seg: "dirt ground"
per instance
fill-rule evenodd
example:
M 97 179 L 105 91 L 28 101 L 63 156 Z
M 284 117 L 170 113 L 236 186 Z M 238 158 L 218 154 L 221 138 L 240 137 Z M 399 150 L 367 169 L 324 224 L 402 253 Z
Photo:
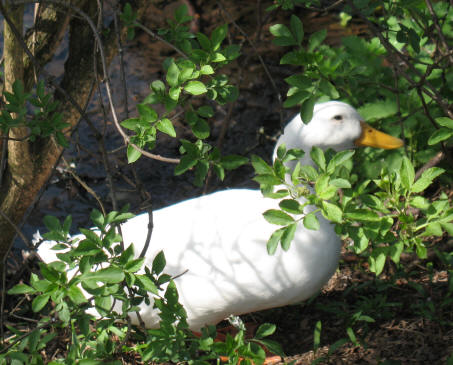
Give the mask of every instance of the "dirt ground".
M 309 364 L 316 359 L 322 364 L 443 364 L 453 352 L 452 299 L 448 290 L 447 273 L 436 259 L 432 267 L 408 257 L 407 269 L 401 272 L 392 266 L 378 279 L 366 272 L 366 263 L 359 258 L 353 257 L 344 250 L 340 268 L 320 295 L 308 303 L 246 315 L 246 321 L 276 323 L 279 329 L 272 338 L 281 343 L 288 357 L 284 359 L 286 363 Z M 286 21 L 287 13 L 272 13 L 268 15 L 264 10 L 271 2 L 241 1 L 224 1 L 225 10 L 221 12 L 217 2 L 191 1 L 190 5 L 196 20 L 191 26 L 207 33 L 224 21 L 230 22 L 231 41 L 242 43 L 242 57 L 226 70 L 233 83 L 240 87 L 240 97 L 234 104 L 217 107 L 212 123 L 211 143 L 221 146 L 222 152 L 249 155 L 254 153 L 270 161 L 273 144 L 283 122 L 296 111 L 281 109 L 277 94 L 284 95 L 287 87 L 283 80 L 295 70 L 278 65 L 282 49 L 272 45 L 268 29 L 270 24 Z M 205 187 L 197 188 L 192 185 L 190 173 L 177 177 L 173 176 L 173 166 L 143 158 L 135 166 L 137 176 L 126 163 L 124 149 L 110 155 L 119 206 L 129 201 L 132 209 L 138 212 L 150 204 L 156 209 L 200 194 L 230 187 L 258 187 L 251 180 L 253 173 L 251 167 L 243 167 L 230 173 L 222 183 L 213 177 Z M 62 161 L 50 183 L 28 220 L 24 228 L 29 234 L 42 225 L 42 217 L 49 213 L 61 218 L 73 214 L 75 225 L 90 226 L 89 213 L 96 205 L 96 201 L 70 174 Z M 138 33 L 137 38 L 126 46 L 125 62 L 129 100 L 129 112 L 135 116 L 135 103 L 140 102 L 149 91 L 149 82 L 162 77 L 161 64 L 165 58 L 172 55 L 171 50 L 142 33 Z M 86 183 L 111 207 L 106 175 L 96 149 L 96 140 L 83 122 L 72 140 L 77 141 L 65 154 L 65 160 L 76 165 L 75 172 Z M 335 11 L 331 13 L 298 13 L 304 22 L 304 30 L 308 35 L 324 27 L 328 29 L 328 43 L 337 45 L 342 36 L 350 34 L 366 34 L 366 28 L 353 20 L 347 28 L 340 27 Z M 172 7 L 150 6 L 147 25 L 154 30 L 160 25 L 155 21 L 171 13 Z M 163 136 L 155 152 L 165 156 L 175 157 L 179 155 L 177 142 Z M 106 123 L 107 146 L 111 151 L 122 144 L 111 123 Z M 116 91 L 120 89 L 118 59 L 111 67 Z M 138 180 L 152 198 L 143 200 L 134 189 Z M 102 121 L 100 106 L 94 100 L 90 108 L 90 115 Z M 274 89 L 256 54 L 261 55 L 276 85 Z M 320 344 L 315 345 L 314 330 L 319 320 L 321 324 Z M 177 136 L 189 136 L 189 132 L 183 124 L 177 124 Z M 115 100 L 118 104 L 123 100 L 120 92 L 116 92 Z M 353 342 L 346 328 L 351 328 L 356 338 Z M 124 107 L 119 106 L 122 120 L 126 116 Z M 61 71 L 61 66 L 55 65 L 56 74 Z M 231 23 L 232 18 L 240 29 Z

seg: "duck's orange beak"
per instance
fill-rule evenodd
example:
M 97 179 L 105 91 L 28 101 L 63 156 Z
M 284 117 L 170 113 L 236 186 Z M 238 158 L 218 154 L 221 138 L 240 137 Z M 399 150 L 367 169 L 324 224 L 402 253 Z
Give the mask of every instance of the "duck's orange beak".
M 375 129 L 366 123 L 361 121 L 362 132 L 360 137 L 354 141 L 356 146 L 366 146 L 385 149 L 395 149 L 404 146 L 404 142 L 400 139 L 379 131 Z

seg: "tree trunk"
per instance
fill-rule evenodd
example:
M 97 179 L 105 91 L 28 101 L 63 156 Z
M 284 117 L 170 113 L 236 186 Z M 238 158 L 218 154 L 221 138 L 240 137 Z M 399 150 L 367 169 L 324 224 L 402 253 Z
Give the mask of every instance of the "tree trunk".
M 1 194 L 3 197 L 0 209 L 12 222 L 18 222 L 22 217 L 20 212 L 21 208 L 16 205 L 22 203 L 21 195 L 24 188 L 30 184 L 32 177 L 31 163 L 29 146 L 27 142 L 9 140 L 3 142 L 7 144 L 7 156 L 3 156 L 7 161 L 7 169 L 5 173 Z M 4 67 L 5 91 L 12 92 L 14 82 L 23 80 L 24 67 L 23 62 L 23 50 L 8 23 L 4 20 Z M 6 5 L 9 17 L 17 30 L 22 34 L 23 26 L 23 6 L 10 6 Z M 2 239 L 7 237 L 11 239 L 11 232 L 14 232 L 14 227 L 2 217 L 0 217 L 0 235 Z M 28 132 L 26 128 L 14 128 L 9 131 L 8 137 L 13 138 L 20 139 L 26 136 Z M 9 244 L 2 244 L 0 246 L 0 258 L 4 258 L 9 250 Z M 8 186 L 7 195 L 3 190 L 3 186 Z
M 34 202 L 35 198 L 48 179 L 63 150 L 53 138 L 38 139 L 34 142 L 8 140 L 8 156 L 7 165 L 0 191 L 0 259 L 4 259 L 8 253 L 17 232 L 14 227 L 3 215 L 7 216 L 14 225 L 20 225 L 26 212 Z M 68 24 L 66 20 L 68 12 L 56 12 L 49 7 L 40 12 L 47 29 L 42 33 L 38 32 L 33 36 L 39 38 L 35 52 L 38 57 L 34 65 L 25 57 L 26 68 L 24 77 L 23 58 L 23 49 L 5 22 L 5 45 L 4 49 L 5 65 L 5 83 L 7 90 L 11 90 L 11 86 L 16 79 L 21 79 L 29 89 L 33 84 L 41 69 L 54 53 L 64 33 L 64 27 Z M 70 24 L 70 37 L 68 58 L 65 64 L 65 73 L 60 86 L 82 108 L 86 104 L 97 81 L 93 65 L 94 37 L 88 25 L 82 20 L 73 18 Z M 60 92 L 55 92 L 55 98 L 61 102 L 59 110 L 63 115 L 63 120 L 72 126 L 65 132 L 69 136 L 80 120 L 80 114 L 67 96 Z M 105 54 L 108 65 L 118 50 L 113 25 L 104 40 Z M 93 18 L 96 14 L 96 1 L 79 0 L 72 3 L 78 6 L 84 6 L 82 10 Z M 14 12 L 8 11 L 9 16 L 14 19 L 17 29 L 22 30 L 23 9 L 18 9 Z M 24 128 L 18 128 L 10 131 L 10 137 L 23 138 L 29 131 Z M 142 14 L 147 5 L 145 0 L 137 2 L 138 15 Z M 32 41 L 28 39 L 26 43 L 30 45 Z M 121 35 L 125 34 L 124 28 Z M 36 70 L 36 62 L 39 66 Z

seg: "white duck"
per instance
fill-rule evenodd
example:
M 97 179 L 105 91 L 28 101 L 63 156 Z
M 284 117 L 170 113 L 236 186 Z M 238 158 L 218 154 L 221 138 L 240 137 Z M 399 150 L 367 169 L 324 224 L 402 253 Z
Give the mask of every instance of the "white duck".
M 229 316 L 297 303 L 317 293 L 333 274 L 338 264 L 341 242 L 331 223 L 318 214 L 320 226 L 318 231 L 308 230 L 300 223 L 289 251 L 283 252 L 280 247 L 273 257 L 266 252 L 266 242 L 276 227 L 265 221 L 262 214 L 266 210 L 278 207 L 278 201 L 263 197 L 259 190 L 231 189 L 191 199 L 153 212 L 154 227 L 150 244 L 146 256 L 146 265 L 150 266 L 156 254 L 163 249 L 167 263 L 165 272 L 175 276 L 185 272 L 175 280 L 181 301 L 187 312 L 189 325 L 192 330 L 198 330 L 206 324 L 215 324 Z M 338 150 L 363 145 L 385 148 L 397 148 L 403 145 L 402 141 L 373 129 L 361 121 L 361 117 L 353 107 L 341 102 L 334 101 L 316 105 L 312 121 L 304 126 L 298 114 L 286 127 L 277 144 L 285 143 L 288 148 L 300 148 L 307 152 L 302 162 L 311 163 L 309 153 L 313 145 Z M 127 221 L 121 226 L 125 245 L 134 244 L 136 255 L 140 255 L 147 234 L 148 214 L 142 214 Z M 156 327 L 160 323 L 157 310 L 142 303 L 139 314 L 148 328 Z M 40 256 L 47 263 L 56 260 L 55 251 L 50 249 L 54 242 L 46 241 L 37 249 Z M 131 313 L 132 323 L 138 323 L 136 315 Z M 122 310 L 118 302 L 116 310 Z

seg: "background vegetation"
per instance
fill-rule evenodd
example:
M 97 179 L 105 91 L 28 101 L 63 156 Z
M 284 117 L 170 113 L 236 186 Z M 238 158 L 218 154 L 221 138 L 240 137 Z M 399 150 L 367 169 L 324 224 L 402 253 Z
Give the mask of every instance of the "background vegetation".
M 260 342 L 278 354 L 283 353 L 276 340 L 299 361 L 334 362 L 338 357 L 352 363 L 371 357 L 370 363 L 445 362 L 452 362 L 452 252 L 453 212 L 451 201 L 453 110 L 450 100 L 453 92 L 452 9 L 450 2 L 349 0 L 333 2 L 294 0 L 248 3 L 242 13 L 229 2 L 176 4 L 171 12 L 156 14 L 165 6 L 157 2 L 151 9 L 155 12 L 144 17 L 148 2 L 120 3 L 77 1 L 71 4 L 50 0 L 34 7 L 34 18 L 22 33 L 25 1 L 0 6 L 4 21 L 4 99 L 0 121 L 1 134 L 0 207 L 0 254 L 3 263 L 2 336 L 1 360 L 15 364 L 64 363 L 125 363 L 157 361 L 202 363 L 224 356 L 233 364 L 241 357 L 259 363 L 265 358 Z M 125 180 L 139 192 L 134 195 L 149 205 L 149 194 L 133 166 L 148 158 L 144 165 L 183 176 L 176 181 L 188 190 L 187 180 L 205 191 L 241 184 L 252 177 L 251 164 L 264 193 L 283 200 L 280 211 L 267 212 L 266 219 L 281 226 L 269 239 L 268 252 L 290 245 L 296 215 L 303 210 L 293 199 L 301 193 L 333 223 L 346 242 L 341 268 L 327 296 L 321 296 L 297 309 L 309 323 L 302 327 L 298 315 L 277 322 L 279 310 L 273 311 L 271 322 L 286 329 L 275 333 L 273 342 L 265 339 L 276 331 L 275 325 L 263 324 L 252 339 L 246 339 L 240 321 L 237 335 L 215 343 L 215 329 L 207 328 L 198 338 L 186 330 L 185 312 L 179 304 L 176 288 L 165 270 L 164 254 L 158 255 L 146 273 L 139 272 L 143 260 L 122 247 L 112 225 L 131 217 L 116 186 L 118 156 L 125 155 L 132 168 Z M 14 267 L 14 257 L 8 256 L 16 233 L 31 246 L 20 227 L 40 190 L 45 186 L 64 148 L 87 150 L 91 147 L 84 134 L 75 132 L 81 119 L 93 138 L 92 156 L 104 166 L 107 203 L 63 157 L 58 168 L 86 189 L 97 209 L 90 214 L 91 224 L 102 230 L 101 238 L 82 229 L 87 238 L 83 246 L 60 257 L 62 261 L 32 269 L 31 277 L 24 264 Z M 298 165 L 292 173 L 293 182 L 314 185 L 316 195 L 289 185 L 286 192 L 275 195 L 271 188 L 283 182 L 283 163 L 298 153 L 281 150 L 272 167 L 268 158 L 271 147 L 242 149 L 228 139 L 248 142 L 261 136 L 271 139 L 284 122 L 284 108 L 297 108 L 306 122 L 310 121 L 315 102 L 339 98 L 355 106 L 366 120 L 387 132 L 405 138 L 406 148 L 390 152 L 368 149 L 338 153 L 316 149 L 310 153 L 318 169 Z M 123 48 L 136 37 L 149 37 L 165 55 L 155 62 L 161 70 L 130 116 L 130 96 L 126 81 Z M 160 330 L 131 326 L 126 315 L 115 316 L 108 311 L 114 298 L 123 300 L 126 313 L 151 295 L 163 316 Z M 258 94 L 274 102 L 273 126 L 239 125 L 234 120 Z M 393 346 L 391 335 L 388 343 L 375 342 L 383 328 L 416 335 L 424 346 L 401 353 L 383 350 Z M 63 248 L 70 245 L 71 218 L 60 220 L 48 216 L 46 238 L 57 240 Z M 55 79 L 46 68 L 62 43 L 67 52 L 63 73 Z M 313 332 L 310 355 L 301 355 L 304 343 L 291 338 L 291 325 Z M 117 53 L 120 81 L 115 89 L 110 81 L 109 65 Z M 317 226 L 315 215 L 299 215 L 303 225 L 315 230 Z M 91 322 L 86 310 L 94 305 L 106 318 Z M 94 99 L 103 117 L 96 121 L 86 111 Z M 391 318 L 416 323 L 416 328 L 392 325 Z M 93 298 L 87 300 L 76 285 L 82 281 Z M 79 267 L 80 271 L 68 276 L 66 270 Z M 153 158 L 169 165 L 150 165 Z M 103 270 L 93 271 L 98 263 L 105 262 Z M 113 149 L 107 136 L 116 135 Z M 247 11 L 257 15 L 253 21 L 246 17 Z M 317 317 L 308 319 L 308 311 L 316 311 Z M 324 25 L 310 19 L 328 19 Z M 164 283 L 170 283 L 165 291 L 159 290 Z M 122 316 L 124 325 L 114 321 Z M 217 123 L 223 112 L 223 124 Z

